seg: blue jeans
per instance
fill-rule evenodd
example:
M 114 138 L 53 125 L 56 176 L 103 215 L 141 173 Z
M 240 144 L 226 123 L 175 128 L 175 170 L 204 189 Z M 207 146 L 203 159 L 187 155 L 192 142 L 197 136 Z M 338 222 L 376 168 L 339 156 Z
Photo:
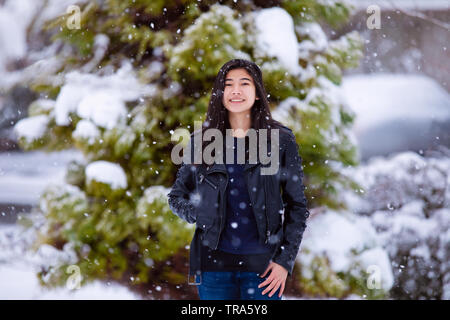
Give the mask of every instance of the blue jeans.
M 281 297 L 278 297 L 280 288 L 270 297 L 268 296 L 270 291 L 262 295 L 262 293 L 267 287 L 258 288 L 258 285 L 267 279 L 268 274 L 263 278 L 259 277 L 258 273 L 254 272 L 227 271 L 213 272 L 207 271 L 209 272 L 202 272 L 201 278 L 201 283 L 198 287 L 198 293 L 201 300 L 281 300 Z

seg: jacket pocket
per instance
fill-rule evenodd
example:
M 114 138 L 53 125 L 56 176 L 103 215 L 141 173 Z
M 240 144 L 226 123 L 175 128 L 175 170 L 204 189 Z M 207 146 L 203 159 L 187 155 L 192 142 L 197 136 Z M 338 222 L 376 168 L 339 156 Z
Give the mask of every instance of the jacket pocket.
M 276 245 L 280 243 L 283 239 L 283 225 L 281 224 L 279 224 L 277 229 L 275 230 L 270 235 L 268 239 L 269 244 L 274 245 Z
M 200 215 L 197 218 L 196 225 L 198 228 L 206 232 L 207 231 L 210 229 L 213 224 L 214 220 L 214 218 L 210 216 Z

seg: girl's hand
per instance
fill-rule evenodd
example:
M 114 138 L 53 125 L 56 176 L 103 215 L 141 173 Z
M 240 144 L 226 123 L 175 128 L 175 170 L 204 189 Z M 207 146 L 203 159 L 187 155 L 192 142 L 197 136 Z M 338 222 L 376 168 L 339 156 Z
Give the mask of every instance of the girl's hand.
M 285 268 L 280 265 L 276 263 L 271 261 L 265 272 L 259 277 L 263 278 L 270 270 L 271 272 L 268 278 L 257 287 L 259 288 L 263 287 L 267 285 L 269 286 L 262 292 L 262 296 L 263 295 L 270 291 L 269 296 L 270 298 L 278 290 L 281 285 L 281 288 L 279 293 L 279 297 L 281 297 L 283 293 L 285 288 L 285 284 L 288 272 Z

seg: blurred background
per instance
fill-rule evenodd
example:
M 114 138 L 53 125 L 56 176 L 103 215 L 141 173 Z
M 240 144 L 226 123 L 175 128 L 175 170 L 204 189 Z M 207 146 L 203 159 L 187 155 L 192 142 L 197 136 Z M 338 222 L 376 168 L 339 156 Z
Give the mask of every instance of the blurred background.
M 261 67 L 273 117 L 294 130 L 303 160 L 306 190 L 311 214 L 297 258 L 294 275 L 289 278 L 284 299 L 450 299 L 450 81 L 449 77 L 450 5 L 447 0 L 346 1 L 330 0 L 241 0 L 219 1 L 187 0 L 96 0 L 0 0 L 0 299 L 197 299 L 196 288 L 187 284 L 189 243 L 195 227 L 182 222 L 168 209 L 167 196 L 178 169 L 170 160 L 172 131 L 181 127 L 192 132 L 194 120 L 204 120 L 214 78 L 221 66 L 232 58 L 253 60 Z

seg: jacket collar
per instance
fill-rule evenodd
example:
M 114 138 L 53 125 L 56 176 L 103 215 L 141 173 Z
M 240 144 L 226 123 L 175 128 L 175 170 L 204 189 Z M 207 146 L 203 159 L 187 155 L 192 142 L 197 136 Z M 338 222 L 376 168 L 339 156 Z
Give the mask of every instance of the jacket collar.
M 211 165 L 205 165 L 205 174 L 209 174 L 215 172 L 221 172 L 226 174 L 227 173 L 227 169 L 225 164 L 214 163 Z M 262 165 L 259 161 L 259 160 L 255 163 L 250 163 L 246 162 L 244 166 L 244 171 L 246 171 L 253 168 L 254 167 Z M 281 142 L 282 136 L 280 133 L 280 157 L 281 155 L 283 150 L 283 145 Z M 268 144 L 268 148 L 270 151 L 271 146 L 269 142 Z M 225 157 L 224 160 L 225 162 Z
M 223 164 L 215 163 L 211 165 L 207 165 L 205 171 L 206 169 L 206 174 L 209 174 L 215 172 L 220 172 L 227 173 L 227 169 L 225 164 Z M 256 163 L 245 163 L 244 166 L 244 171 L 248 170 L 254 167 L 261 165 L 260 161 Z

